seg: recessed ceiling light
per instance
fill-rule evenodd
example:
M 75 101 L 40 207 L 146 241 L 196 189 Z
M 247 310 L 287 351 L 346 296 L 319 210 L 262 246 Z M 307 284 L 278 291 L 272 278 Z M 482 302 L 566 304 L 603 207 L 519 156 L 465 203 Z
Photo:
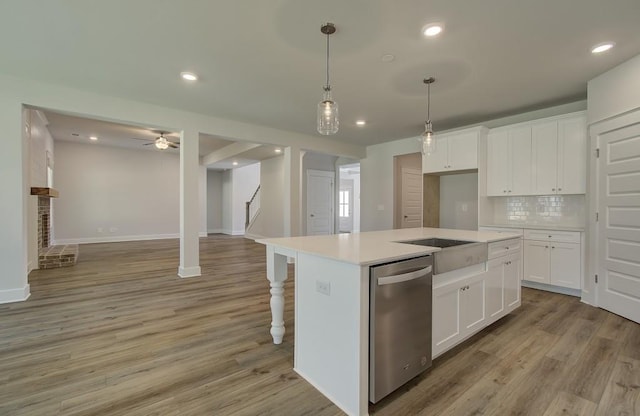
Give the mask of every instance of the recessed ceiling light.
M 181 74 L 180 74 L 182 78 L 183 79 L 187 81 L 195 81 L 199 78 L 194 73 L 188 72 L 181 72 Z
M 604 42 L 598 44 L 594 46 L 591 50 L 592 53 L 595 54 L 601 53 L 609 50 L 615 46 L 615 42 Z
M 366 125 L 366 121 L 364 120 L 357 120 L 356 123 L 356 125 L 361 126 L 362 126 Z
M 232 164 L 233 166 L 237 166 L 238 164 L 237 160 L 236 162 L 235 160 Z
M 275 151 L 275 153 L 281 153 L 282 151 L 282 149 L 278 148 L 276 148 Z
M 381 61 L 387 63 L 394 61 L 395 57 L 393 54 L 385 54 L 381 56 Z
M 436 36 L 440 34 L 443 30 L 445 26 L 441 23 L 432 23 L 423 27 L 422 31 L 425 36 L 430 37 Z
M 89 138 L 91 139 L 89 140 L 96 141 L 99 139 L 95 136 L 90 136 Z

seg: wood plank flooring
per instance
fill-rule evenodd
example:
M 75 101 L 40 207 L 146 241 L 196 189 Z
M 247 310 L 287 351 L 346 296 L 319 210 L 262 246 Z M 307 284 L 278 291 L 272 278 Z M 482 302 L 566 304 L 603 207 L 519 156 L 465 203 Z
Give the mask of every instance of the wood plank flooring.
M 282 345 L 272 345 L 270 334 L 269 287 L 265 275 L 265 247 L 240 237 L 214 235 L 201 240 L 201 278 L 178 279 L 178 240 L 166 240 L 82 245 L 76 267 L 35 271 L 30 276 L 32 297 L 25 302 L 0 305 L 0 415 L 343 415 L 341 411 L 293 371 L 293 278 L 286 282 L 285 337 Z M 576 298 L 524 288 L 523 307 L 435 361 L 433 368 L 370 409 L 372 415 L 640 415 L 640 325 L 581 303 Z

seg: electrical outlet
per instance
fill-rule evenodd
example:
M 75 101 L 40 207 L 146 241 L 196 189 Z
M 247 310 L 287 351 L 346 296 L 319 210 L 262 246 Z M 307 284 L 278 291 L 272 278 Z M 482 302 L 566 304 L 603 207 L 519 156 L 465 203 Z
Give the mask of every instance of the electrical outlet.
M 330 296 L 331 287 L 329 282 L 325 282 L 317 280 L 316 283 L 316 291 L 320 293 L 325 295 Z

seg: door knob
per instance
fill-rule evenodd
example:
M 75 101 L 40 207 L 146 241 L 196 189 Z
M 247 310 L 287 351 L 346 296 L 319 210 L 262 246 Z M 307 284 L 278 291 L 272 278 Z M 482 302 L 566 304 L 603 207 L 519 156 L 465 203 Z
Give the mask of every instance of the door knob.
M 314 217 L 314 214 L 310 214 L 310 217 Z
M 409 217 L 406 215 L 404 215 L 404 219 L 407 219 Z

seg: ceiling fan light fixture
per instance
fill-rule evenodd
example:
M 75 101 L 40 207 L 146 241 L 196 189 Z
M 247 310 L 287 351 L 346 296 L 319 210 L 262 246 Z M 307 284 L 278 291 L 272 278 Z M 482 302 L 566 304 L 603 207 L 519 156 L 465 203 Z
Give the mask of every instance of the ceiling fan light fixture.
M 338 103 L 332 99 L 330 82 L 329 81 L 329 36 L 335 32 L 337 27 L 332 23 L 327 23 L 321 27 L 321 33 L 326 34 L 327 35 L 326 60 L 326 83 L 324 87 L 323 99 L 319 103 L 317 109 L 317 131 L 323 135 L 331 135 L 337 133 L 339 125 L 338 110 Z
M 169 147 L 169 143 L 162 133 L 155 141 L 155 147 L 161 150 L 165 150 Z

